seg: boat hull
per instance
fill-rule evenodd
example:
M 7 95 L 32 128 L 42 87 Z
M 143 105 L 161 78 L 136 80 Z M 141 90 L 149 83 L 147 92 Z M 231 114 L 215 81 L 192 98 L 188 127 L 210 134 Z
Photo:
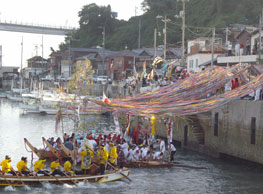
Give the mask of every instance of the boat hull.
M 85 182 L 104 183 L 119 180 L 125 177 L 123 175 L 128 176 L 129 174 L 129 169 L 125 168 L 122 169 L 117 171 L 112 171 L 108 172 L 103 175 L 94 175 L 96 176 L 90 175 L 84 175 L 64 176 L 18 176 L 4 175 L 0 175 L 0 186 L 26 186 L 24 185 L 33 186 L 38 186 L 47 183 L 60 185 L 65 184 L 76 184 L 80 182 Z
M 134 162 L 129 162 L 123 165 L 126 167 L 131 168 L 164 168 L 171 167 L 174 165 L 171 163 L 166 163 L 168 162 L 163 163 L 158 161 L 132 161 Z

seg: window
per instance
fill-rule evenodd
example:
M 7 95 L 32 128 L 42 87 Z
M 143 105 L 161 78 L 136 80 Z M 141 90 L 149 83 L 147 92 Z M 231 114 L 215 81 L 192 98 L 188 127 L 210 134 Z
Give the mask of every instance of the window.
M 118 60 L 117 59 L 115 68 L 122 68 L 122 60 Z
M 196 68 L 198 68 L 198 59 L 196 59 Z
M 253 117 L 251 119 L 251 144 L 254 145 L 255 145 L 255 142 L 256 138 L 255 140 L 256 136 L 256 119 L 257 118 Z
M 214 120 L 214 136 L 218 136 L 218 113 L 215 113 Z

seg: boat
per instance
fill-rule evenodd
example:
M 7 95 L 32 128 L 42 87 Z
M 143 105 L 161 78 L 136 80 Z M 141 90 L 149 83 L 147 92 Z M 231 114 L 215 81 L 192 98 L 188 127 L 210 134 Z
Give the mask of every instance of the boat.
M 45 183 L 55 184 L 59 185 L 68 184 L 72 184 L 76 185 L 78 183 L 82 182 L 87 183 L 85 182 L 104 183 L 118 180 L 129 177 L 129 170 L 128 168 L 125 168 L 121 169 L 108 171 L 103 175 L 79 175 L 67 176 L 69 175 L 61 176 L 20 176 L 4 175 L 0 174 L 0 186 L 26 186 L 24 185 L 33 186 L 40 186 Z
M 173 165 L 173 163 L 164 162 L 156 161 L 131 161 L 133 162 L 128 162 L 124 164 L 125 167 L 132 168 L 159 168 L 172 167 Z
M 53 148 L 51 152 L 51 150 L 43 149 L 38 149 L 31 144 L 25 137 L 24 139 L 24 143 L 30 148 L 32 152 L 36 154 L 39 158 L 40 159 L 52 159 L 50 160 L 58 158 L 60 159 L 69 158 L 71 157 L 62 151 L 59 151 L 52 147 Z M 50 143 L 49 145 L 51 146 Z

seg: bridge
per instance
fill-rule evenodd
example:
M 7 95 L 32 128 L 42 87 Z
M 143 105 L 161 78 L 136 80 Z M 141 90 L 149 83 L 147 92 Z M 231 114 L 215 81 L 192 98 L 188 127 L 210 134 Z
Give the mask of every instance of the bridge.
M 29 33 L 40 34 L 57 35 L 66 36 L 64 35 L 70 34 L 76 29 L 74 28 L 65 27 L 59 26 L 61 27 L 56 26 L 42 25 L 30 24 L 26 24 L 22 23 L 12 22 L 0 21 L 0 31 L 7 31 L 16 32 Z

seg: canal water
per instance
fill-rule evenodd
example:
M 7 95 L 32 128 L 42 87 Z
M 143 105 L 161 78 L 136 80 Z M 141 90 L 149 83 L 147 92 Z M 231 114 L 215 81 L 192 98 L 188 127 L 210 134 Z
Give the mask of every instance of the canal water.
M 100 193 L 110 193 L 114 194 L 118 193 L 137 194 L 154 194 L 160 193 L 167 194 L 171 193 L 186 194 L 192 193 L 197 194 L 213 193 L 226 194 L 231 194 L 235 193 L 242 194 L 258 194 L 263 193 L 263 171 L 254 167 L 249 166 L 235 162 L 225 161 L 208 157 L 194 152 L 178 149 L 176 156 L 176 160 L 182 164 L 208 168 L 201 170 L 178 167 L 159 169 L 131 169 L 130 177 L 132 180 L 131 184 L 125 180 L 102 184 L 87 183 L 74 186 L 67 185 L 59 186 L 47 184 L 40 187 L 30 187 L 14 188 L 10 187 L 0 188 L 0 193 L 42 193 L 47 194 L 66 193 L 70 194 L 77 193 L 89 193 L 93 194 Z M 12 159 L 12 165 L 14 168 L 22 156 L 27 156 L 30 163 L 31 159 L 31 154 L 26 150 L 23 139 L 25 137 L 34 145 L 39 148 L 43 147 L 41 137 L 61 137 L 62 133 L 61 129 L 55 131 L 55 116 L 41 115 L 23 115 L 19 109 L 19 104 L 10 102 L 5 99 L 0 99 L 0 160 L 4 159 L 5 155 L 10 155 Z M 85 118 L 88 123 L 87 128 L 91 130 L 94 129 L 98 131 L 110 131 L 113 129 L 112 122 L 112 118 L 105 116 L 90 116 Z M 63 130 L 68 133 L 77 132 L 73 130 L 73 122 L 69 119 L 63 119 Z M 36 155 L 33 160 L 36 161 Z

